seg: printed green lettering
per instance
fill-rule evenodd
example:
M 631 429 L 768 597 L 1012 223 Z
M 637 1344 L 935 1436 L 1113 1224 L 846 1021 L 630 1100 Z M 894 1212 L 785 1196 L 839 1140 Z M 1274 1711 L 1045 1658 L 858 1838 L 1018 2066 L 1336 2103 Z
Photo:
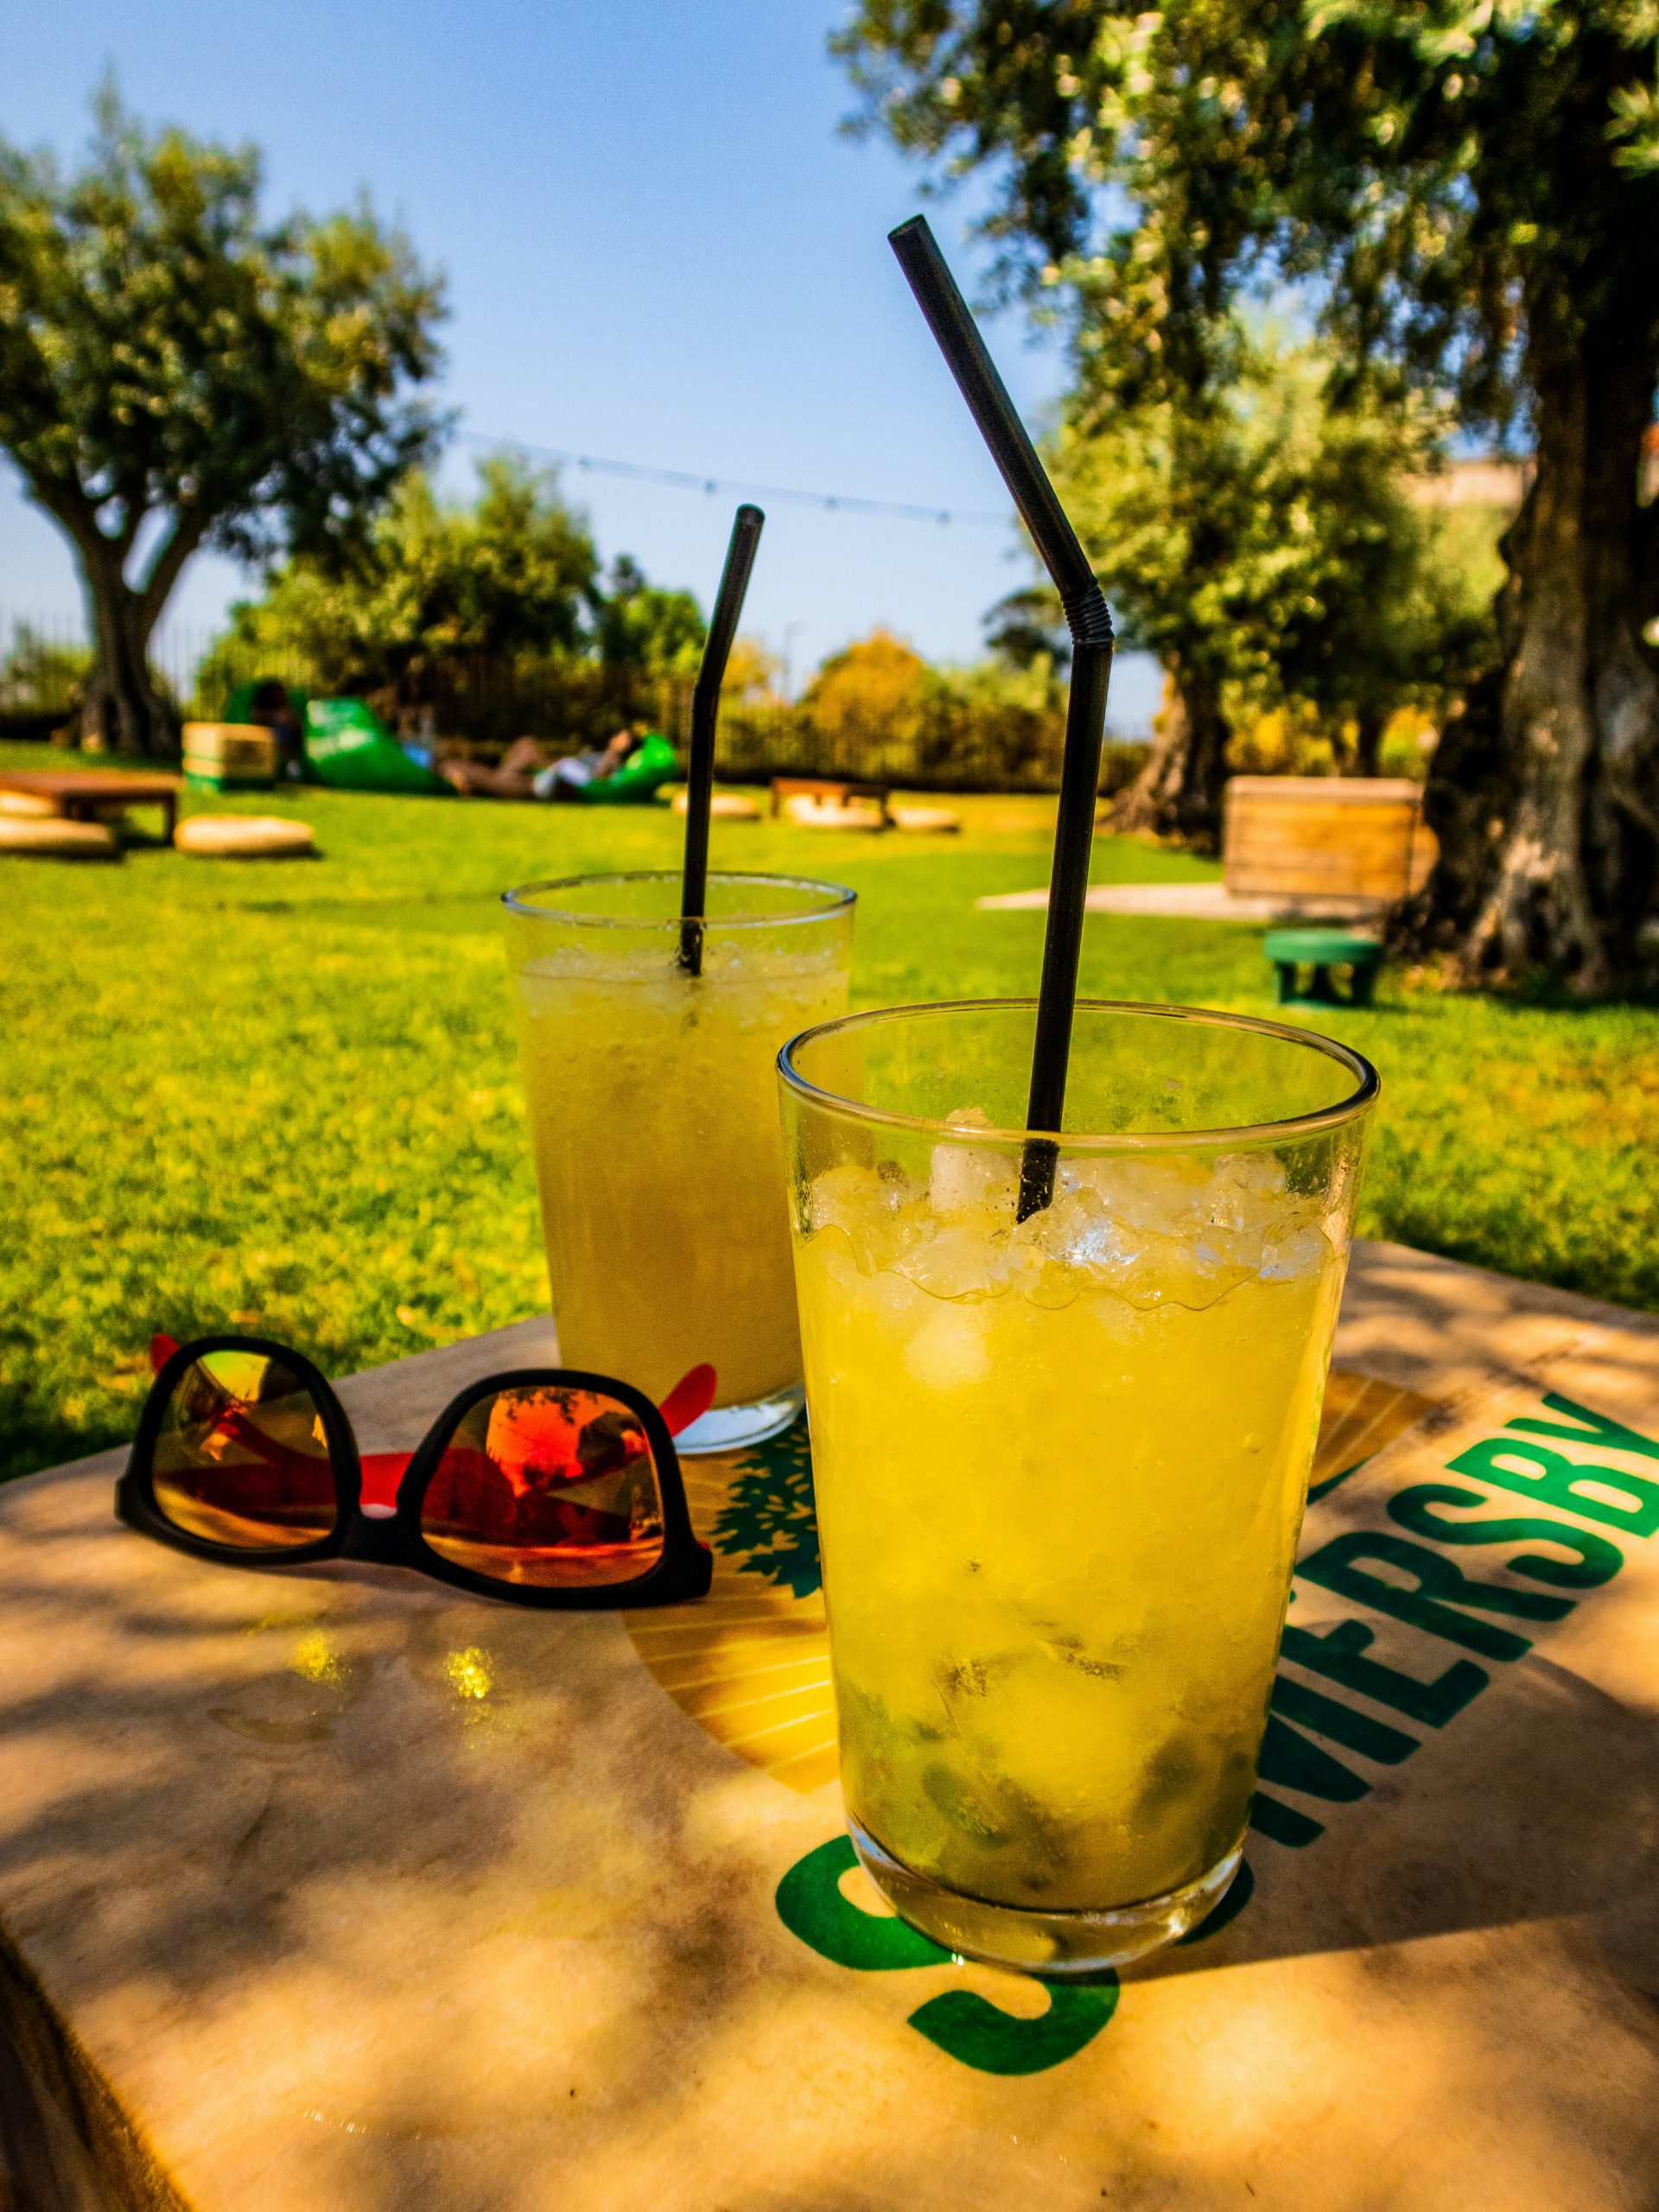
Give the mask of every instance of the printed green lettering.
M 1478 1443 L 1449 1463 L 1449 1471 L 1471 1476 L 1540 1503 L 1645 1537 L 1659 1527 L 1659 1482 L 1598 1463 L 1575 1462 L 1542 1445 L 1506 1435 Z M 1611 1492 L 1611 1497 L 1596 1495 L 1598 1491 Z
M 1428 1682 L 1363 1656 L 1375 1642 L 1374 1630 L 1360 1622 L 1349 1619 L 1322 1633 L 1287 1625 L 1284 1632 L 1283 1656 L 1303 1668 L 1359 1692 L 1368 1698 L 1427 1725 L 1441 1727 L 1463 1709 L 1490 1683 L 1490 1675 L 1472 1662 L 1461 1659 Z
M 1252 1801 L 1249 1827 L 1287 1847 L 1305 1848 L 1325 1832 L 1323 1824 L 1257 1790 Z
M 951 2057 L 983 2073 L 1017 2076 L 1050 2069 L 1076 2055 L 1110 2021 L 1118 1999 L 1116 1975 L 1101 1986 L 1048 1983 L 1049 2011 L 1035 2019 L 1018 2018 L 967 1989 L 948 1991 L 925 2002 L 909 2016 L 909 2024 Z
M 925 2002 L 909 2016 L 908 2024 L 949 2056 L 982 2072 L 1014 2076 L 1045 2070 L 1075 2056 L 1109 2023 L 1118 2000 L 1118 1978 L 1109 1970 L 1086 1986 L 1047 1982 L 1049 2008 L 1035 2019 L 1015 2017 L 970 1990 L 950 1990 Z M 896 1917 L 865 1913 L 840 1891 L 841 1878 L 858 1863 L 850 1840 L 842 1834 L 811 1850 L 785 1873 L 776 1893 L 776 1908 L 784 1924 L 805 1945 L 833 1963 L 861 1973 L 953 1964 L 950 1955 Z
M 1542 1401 L 1548 1409 L 1567 1415 L 1574 1426 L 1545 1422 L 1534 1417 L 1518 1418 L 1507 1424 L 1510 1428 L 1584 1444 L 1591 1444 L 1659 1459 L 1659 1442 L 1655 1442 L 1609 1417 L 1600 1415 L 1564 1396 L 1548 1393 Z
M 1467 1510 L 1491 1504 L 1489 1494 L 1445 1483 L 1413 1485 L 1393 1498 L 1387 1508 L 1389 1516 L 1402 1526 L 1432 1541 L 1455 1546 L 1490 1545 L 1532 1540 L 1549 1541 L 1577 1554 L 1576 1565 L 1535 1554 L 1521 1554 L 1503 1562 L 1509 1572 L 1561 1587 L 1596 1587 L 1610 1580 L 1623 1565 L 1623 1554 L 1612 1542 L 1560 1521 L 1537 1517 L 1449 1521 L 1431 1509 L 1439 1504 Z
M 785 1873 L 776 1893 L 776 1908 L 785 1925 L 804 1943 L 835 1964 L 857 1971 L 883 1971 L 950 1963 L 950 1955 L 896 1916 L 879 1916 L 861 1910 L 840 1892 L 840 1879 L 858 1863 L 850 1839 L 842 1834 L 809 1853 Z
M 1444 1557 L 1411 1541 L 1387 1534 L 1355 1531 L 1333 1539 L 1295 1569 L 1299 1577 L 1482 1656 L 1502 1660 L 1518 1659 L 1530 1648 L 1528 1638 L 1468 1615 L 1459 1608 L 1472 1608 L 1536 1620 L 1557 1620 L 1572 1611 L 1572 1601 L 1473 1581 Z M 1365 1567 L 1361 1561 L 1390 1567 L 1410 1576 L 1416 1586 L 1408 1590 Z
M 1271 1700 L 1273 1711 L 1377 1763 L 1399 1764 L 1419 1747 L 1417 1739 L 1281 1675 L 1276 1679 Z
M 1264 1781 L 1331 1802 L 1352 1802 L 1367 1794 L 1371 1785 L 1278 1719 L 1269 1718 L 1263 1740 L 1259 1771 Z

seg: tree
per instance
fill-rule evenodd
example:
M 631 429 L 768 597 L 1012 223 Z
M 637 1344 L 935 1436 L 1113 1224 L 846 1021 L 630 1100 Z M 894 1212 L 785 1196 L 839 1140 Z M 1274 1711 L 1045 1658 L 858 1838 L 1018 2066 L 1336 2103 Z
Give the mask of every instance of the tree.
M 562 503 L 556 476 L 495 457 L 479 466 L 480 496 L 472 506 L 440 503 L 424 474 L 410 472 L 370 525 L 358 556 L 345 569 L 316 554 L 300 554 L 273 575 L 264 600 L 235 607 L 229 636 L 216 651 L 226 676 L 254 671 L 263 663 L 290 671 L 320 690 L 358 693 L 395 685 L 414 703 L 445 664 L 584 651 L 598 575 L 597 556 L 584 524 Z M 201 680 L 210 689 L 217 671 L 207 665 Z
M 1304 278 L 1354 374 L 1389 390 L 1405 379 L 1452 394 L 1465 427 L 1529 436 L 1536 469 L 1522 514 L 1506 537 L 1495 655 L 1435 757 L 1427 802 L 1442 857 L 1413 922 L 1416 942 L 1451 949 L 1468 976 L 1504 976 L 1541 965 L 1586 993 L 1620 988 L 1640 972 L 1639 936 L 1659 879 L 1659 664 L 1642 633 L 1659 607 L 1659 512 L 1641 495 L 1641 450 L 1659 384 L 1659 21 L 1643 0 L 1180 0 L 1140 16 L 1109 0 L 868 0 L 842 42 L 900 142 L 1007 168 L 997 224 L 1020 252 L 1079 253 L 1128 164 L 1191 206 L 1188 245 L 1205 274 L 1224 286 L 1241 270 Z
M 1239 321 L 1226 385 L 1213 384 L 1201 411 L 1161 397 L 1119 405 L 1112 378 L 1097 395 L 1092 332 L 1084 327 L 1078 380 L 1053 448 L 1054 473 L 1129 643 L 1154 652 L 1170 676 L 1171 702 L 1144 772 L 1116 804 L 1119 827 L 1178 834 L 1201 849 L 1217 842 L 1231 735 L 1238 715 L 1312 709 L 1341 747 L 1351 728 L 1353 766 L 1374 774 L 1384 724 L 1400 705 L 1443 703 L 1483 632 L 1479 613 L 1434 572 L 1435 530 L 1410 498 L 1407 470 L 1433 449 L 1433 425 L 1332 391 L 1333 365 L 1317 345 L 1286 345 L 1269 327 Z
M 1145 774 L 1120 803 L 1124 826 L 1155 828 L 1211 847 L 1217 841 L 1228 738 L 1226 690 L 1240 671 L 1241 636 L 1220 618 L 1237 612 L 1238 524 L 1249 518 L 1249 423 L 1238 398 L 1249 369 L 1247 326 L 1235 310 L 1242 257 L 1255 232 L 1255 212 L 1242 194 L 1195 190 L 1218 118 L 1190 73 L 1155 66 L 1157 16 L 1100 0 L 868 0 L 833 41 L 867 99 L 859 128 L 882 127 L 899 144 L 957 175 L 993 167 L 1001 188 L 982 228 L 999 242 L 999 284 L 1071 302 L 1081 374 L 1065 439 L 1080 484 L 1091 474 L 1082 448 L 1097 426 L 1116 458 L 1134 467 L 1121 510 L 1102 484 L 1090 547 L 1109 599 L 1128 616 L 1127 637 L 1161 652 L 1172 695 L 1161 739 Z M 1131 525 L 1153 568 L 1113 561 L 1106 533 Z
M 1468 976 L 1548 969 L 1588 994 L 1624 987 L 1641 973 L 1640 933 L 1659 881 L 1659 666 L 1642 632 L 1659 607 L 1659 510 L 1642 500 L 1642 453 L 1659 381 L 1659 20 L 1637 0 L 1548 0 L 1531 7 L 1480 8 L 1440 0 L 1382 8 L 1337 3 L 1313 11 L 1305 54 L 1262 71 L 1252 96 L 1294 119 L 1270 168 L 1289 257 L 1326 272 L 1332 322 L 1356 353 L 1450 385 L 1469 423 L 1529 434 L 1535 469 L 1522 512 L 1505 538 L 1498 654 L 1434 758 L 1427 804 L 1442 859 L 1413 920 L 1419 944 L 1452 948 Z
M 706 637 L 706 627 L 696 598 L 690 592 L 651 586 L 632 557 L 623 554 L 613 560 L 604 590 L 594 594 L 594 640 L 601 661 L 616 671 L 658 678 L 696 677 Z
M 67 535 L 80 569 L 95 649 L 83 713 L 85 731 L 131 753 L 167 751 L 175 739 L 170 716 L 147 671 L 147 644 L 187 562 L 205 543 L 250 560 L 282 549 L 339 557 L 360 541 L 364 522 L 435 437 L 435 419 L 404 394 L 435 372 L 441 290 L 398 232 L 382 230 L 369 212 L 261 222 L 258 155 L 199 141 L 175 129 L 144 131 L 105 86 L 95 103 L 97 128 L 86 166 L 65 180 L 50 157 L 0 143 L 0 434 L 35 500 Z
M 1399 480 L 1433 455 L 1438 424 L 1402 393 L 1356 390 L 1311 346 L 1288 346 L 1265 320 L 1239 309 L 1260 223 L 1256 207 L 1216 156 L 1230 125 L 1209 87 L 1160 50 L 1156 16 L 1091 4 L 941 7 L 927 0 L 874 0 L 839 43 L 880 118 L 900 143 L 936 158 L 960 147 L 953 168 L 1000 161 L 1006 188 L 987 226 L 1001 241 L 1003 279 L 1059 292 L 1072 305 L 1077 379 L 1054 449 L 1055 465 L 1127 642 L 1156 652 L 1169 677 L 1170 705 L 1144 774 L 1117 801 L 1120 826 L 1177 835 L 1203 849 L 1217 843 L 1233 709 L 1308 697 L 1338 721 L 1356 721 L 1370 758 L 1389 710 L 1410 693 L 1401 601 L 1426 604 L 1419 571 L 1427 538 Z M 1077 124 L 1082 71 L 1090 79 L 1089 124 Z
M 662 715 L 672 728 L 672 690 L 690 686 L 701 655 L 705 626 L 692 594 L 652 586 L 626 555 L 604 576 L 585 518 L 564 504 L 556 474 L 500 456 L 480 464 L 478 496 L 471 504 L 440 499 L 424 474 L 411 471 L 368 526 L 359 554 L 346 568 L 314 555 L 297 556 L 271 575 L 264 599 L 235 607 L 230 627 L 197 672 L 204 696 L 222 696 L 251 677 L 275 674 L 315 690 L 372 695 L 389 716 L 490 746 L 532 730 L 556 744 L 601 741 L 640 715 Z
M 780 685 L 785 667 L 782 657 L 769 651 L 760 639 L 741 633 L 734 642 L 721 687 L 723 698 L 731 702 L 753 707 L 774 709 L 787 704 Z
M 906 756 L 914 753 L 919 741 L 929 671 L 927 664 L 907 642 L 880 626 L 870 635 L 826 658 L 799 701 L 800 712 L 822 734 L 838 773 L 870 773 L 883 750 Z
M 12 645 L 0 666 L 0 709 L 15 712 L 65 711 L 67 702 L 79 697 L 92 662 L 85 646 L 53 641 L 40 635 L 29 624 L 17 624 Z

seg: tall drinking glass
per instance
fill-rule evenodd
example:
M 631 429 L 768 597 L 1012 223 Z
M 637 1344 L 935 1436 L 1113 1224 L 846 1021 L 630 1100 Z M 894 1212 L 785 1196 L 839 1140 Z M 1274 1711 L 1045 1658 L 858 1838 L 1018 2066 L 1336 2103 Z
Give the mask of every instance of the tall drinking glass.
M 950 1950 L 1053 1977 L 1095 1972 L 1173 1941 L 1211 1910 L 1237 1869 L 1268 1712 L 1346 1256 L 1375 1071 L 1344 1046 L 1269 1023 L 1179 1009 L 1079 1002 L 1051 1205 L 1017 1218 L 1035 1004 L 1007 1001 L 902 1008 L 845 1019 L 795 1039 L 780 1056 L 799 1306 L 846 1807 L 855 1850 L 897 1912 Z
M 562 1358 L 569 1365 L 626 1378 L 658 1400 L 690 1366 L 712 1363 L 720 1379 L 714 1409 L 678 1440 L 681 1452 L 735 1449 L 781 1430 L 800 1409 L 802 1381 L 773 1067 L 778 1049 L 795 1031 L 845 1012 L 849 986 L 854 893 L 835 885 L 758 874 L 709 874 L 701 974 L 681 968 L 680 874 L 651 871 L 539 882 L 507 893 L 504 903 L 528 1107 Z

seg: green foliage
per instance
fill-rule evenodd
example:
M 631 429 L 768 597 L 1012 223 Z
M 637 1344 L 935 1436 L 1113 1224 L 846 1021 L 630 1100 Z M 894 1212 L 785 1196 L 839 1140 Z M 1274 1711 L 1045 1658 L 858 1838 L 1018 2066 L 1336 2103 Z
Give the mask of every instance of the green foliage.
M 558 498 L 556 480 L 502 458 L 480 465 L 480 496 L 472 506 L 440 504 L 424 474 L 408 474 L 372 526 L 362 556 L 343 572 L 314 557 L 298 557 L 274 575 L 264 599 L 235 607 L 229 631 L 202 670 L 202 689 L 214 688 L 220 660 L 238 671 L 260 662 L 294 673 L 291 679 L 325 694 L 360 693 L 392 684 L 414 696 L 443 665 L 472 658 L 509 658 L 578 651 L 583 640 L 586 609 L 597 577 L 597 557 L 585 528 Z
M 270 674 L 320 693 L 367 695 L 392 719 L 498 745 L 526 731 L 571 747 L 610 737 L 620 722 L 645 717 L 675 724 L 679 696 L 694 682 L 705 630 L 692 594 L 652 587 L 626 555 L 603 580 L 585 519 L 563 502 L 556 474 L 499 457 L 479 464 L 479 495 L 471 505 L 440 502 L 423 474 L 408 475 L 372 526 L 361 553 L 347 569 L 302 556 L 275 572 L 261 601 L 240 603 L 198 673 L 203 705 L 222 700 L 239 683 Z
M 1376 379 L 1361 386 L 1313 341 L 1292 344 L 1242 307 L 1262 237 L 1260 197 L 1241 150 L 1254 128 L 1247 108 L 1194 65 L 1192 40 L 1223 49 L 1251 35 L 1249 17 L 1196 2 L 1157 15 L 1104 3 L 939 6 L 931 0 L 871 0 L 835 43 L 868 97 L 865 122 L 957 171 L 992 164 L 1004 188 L 987 227 L 1004 240 L 1003 270 L 1065 301 L 1073 325 L 1077 377 L 1054 451 L 1058 475 L 1128 641 L 1155 651 L 1172 677 L 1177 708 L 1128 818 L 1214 842 L 1231 716 L 1307 704 L 1339 732 L 1352 721 L 1370 766 L 1389 713 L 1407 702 L 1444 701 L 1486 641 L 1480 610 L 1448 599 L 1432 570 L 1432 534 L 1407 495 L 1406 478 L 1432 463 L 1444 426 L 1432 410 Z
M 38 634 L 29 624 L 18 623 L 10 649 L 0 666 L 0 710 L 18 712 L 63 710 L 78 693 L 91 667 L 91 652 L 83 646 L 51 640 Z
M 1541 316 L 1554 342 L 1573 342 L 1607 314 L 1654 301 L 1659 265 L 1659 100 L 1654 93 L 1659 22 L 1649 0 L 1175 0 L 1155 12 L 1124 0 L 866 0 L 832 41 L 865 99 L 859 124 L 960 175 L 991 165 L 999 182 L 988 230 L 1003 240 L 1009 273 L 1054 283 L 1067 261 L 1118 266 L 1122 316 L 1139 377 L 1194 380 L 1172 357 L 1224 343 L 1219 317 L 1241 273 L 1313 273 L 1324 303 L 1360 346 L 1455 381 L 1470 415 L 1504 422 L 1527 389 L 1516 349 Z
M 432 334 L 442 297 L 399 232 L 383 231 L 365 208 L 315 222 L 302 216 L 261 222 L 258 154 L 197 140 L 172 127 L 147 133 L 106 87 L 96 101 L 97 128 L 87 166 L 65 180 L 48 155 L 0 148 L 0 436 L 42 504 L 99 518 L 109 543 L 128 552 L 140 522 L 153 511 L 170 515 L 173 532 L 249 558 L 269 550 L 276 529 L 288 543 L 338 545 L 428 444 L 432 419 L 400 398 L 404 385 L 429 378 L 438 361 Z
M 1207 391 L 1196 408 L 1172 396 L 1120 407 L 1112 397 L 1121 381 L 1110 314 L 1086 311 L 1079 338 L 1079 378 L 1053 446 L 1054 472 L 1128 643 L 1150 649 L 1173 669 L 1205 669 L 1225 690 L 1230 716 L 1311 708 L 1335 740 L 1348 723 L 1381 722 L 1407 703 L 1445 712 L 1490 644 L 1489 591 L 1448 553 L 1441 514 L 1413 502 L 1411 471 L 1433 461 L 1433 430 L 1410 409 L 1378 407 L 1364 391 L 1341 393 L 1330 353 L 1316 343 L 1286 344 L 1270 326 L 1239 320 L 1229 352 L 1229 384 Z
M 874 761 L 885 750 L 914 753 L 919 745 L 929 676 L 928 664 L 914 649 L 888 629 L 879 626 L 869 636 L 826 658 L 801 697 L 801 709 L 820 734 L 837 769 L 843 773 L 873 772 Z
M 213 863 L 152 848 L 100 872 L 44 861 L 1 860 L 0 1020 L 9 1050 L 7 1144 L 0 1150 L 0 1457 L 14 1472 L 95 1450 L 130 1434 L 146 1382 L 149 1335 L 243 1325 L 294 1339 L 336 1375 L 518 1319 L 543 1306 L 546 1284 L 499 934 L 498 897 L 504 885 L 591 868 L 676 866 L 680 826 L 666 809 L 606 812 L 305 792 L 186 800 L 214 811 L 289 812 L 315 825 L 321 861 Z M 1362 1202 L 1362 1227 L 1471 1261 L 1659 1311 L 1659 1189 L 1650 1168 L 1659 1119 L 1659 1014 L 1637 1006 L 1571 1011 L 1422 990 L 1390 968 L 1374 1013 L 1321 1012 L 1315 1020 L 1377 1062 L 1385 1088 Z M 860 890 L 854 995 L 860 1006 L 1033 990 L 1041 963 L 1042 914 L 976 912 L 975 898 L 1042 881 L 1052 840 L 1052 800 L 966 799 L 963 835 L 947 846 L 759 824 L 716 829 L 716 855 L 761 868 L 833 876 Z M 1255 927 L 1109 916 L 1086 924 L 1082 987 L 1094 995 L 1273 1012 L 1271 978 Z M 1207 879 L 1213 868 L 1134 842 L 1098 840 L 1096 880 Z M 37 748 L 15 747 L 7 765 L 38 763 Z
M 603 592 L 594 594 L 594 642 L 601 662 L 608 668 L 652 677 L 696 679 L 707 629 L 696 601 L 690 592 L 650 586 L 635 562 L 622 555 L 613 562 Z
M 721 686 L 722 700 L 728 704 L 774 707 L 785 704 L 781 684 L 785 673 L 785 661 L 755 638 L 740 634 L 734 641 Z
M 1659 668 L 1643 640 L 1659 604 L 1659 504 L 1638 498 L 1638 470 L 1659 381 L 1659 10 L 1637 0 L 1178 0 L 1151 12 L 1128 0 L 866 0 L 835 41 L 866 97 L 861 121 L 954 173 L 990 171 L 1005 274 L 1079 305 L 1100 397 L 1122 417 L 1166 409 L 1171 483 L 1189 486 L 1198 571 L 1216 576 L 1204 524 L 1216 407 L 1237 385 L 1236 302 L 1295 283 L 1342 371 L 1332 398 L 1396 411 L 1413 391 L 1454 406 L 1463 426 L 1525 435 L 1535 452 L 1535 484 L 1504 544 L 1509 581 L 1459 720 L 1436 755 L 1427 801 L 1441 859 L 1412 925 L 1420 944 L 1453 951 L 1466 976 L 1519 976 L 1538 964 L 1595 994 L 1643 975 L 1642 931 L 1659 882 Z M 1213 817 L 1223 755 L 1213 667 L 1173 668 L 1180 713 L 1147 792 L 1181 822 Z M 1325 632 L 1325 658 L 1333 670 L 1375 635 L 1383 673 L 1400 645 L 1418 650 L 1421 594 L 1408 591 L 1405 620 Z M 1464 626 L 1429 646 L 1455 671 Z M 1205 764 L 1197 792 L 1176 751 Z
M 97 129 L 86 165 L 66 179 L 49 156 L 0 143 L 0 435 L 35 500 L 67 532 L 83 568 L 97 621 L 99 669 L 124 741 L 139 748 L 154 741 L 153 702 L 143 695 L 143 650 L 187 559 L 204 543 L 249 559 L 280 546 L 336 554 L 359 541 L 364 520 L 433 440 L 435 418 L 404 395 L 435 372 L 441 290 L 398 232 L 382 229 L 365 207 L 316 222 L 298 214 L 271 224 L 260 217 L 258 155 L 197 140 L 174 128 L 146 131 L 105 87 L 96 103 Z M 128 575 L 143 531 L 148 548 L 139 576 Z
M 1049 789 L 1058 784 L 1065 702 L 1051 658 L 1040 652 L 1020 667 L 997 658 L 965 668 L 931 665 L 891 632 L 882 627 L 827 658 L 794 707 L 765 697 L 730 700 L 721 713 L 721 759 L 728 774 L 782 773 L 918 783 L 938 789 Z
M 1550 0 L 1534 6 L 1469 5 L 1467 0 L 1315 0 L 1302 51 L 1276 56 L 1240 90 L 1299 122 L 1261 173 L 1281 199 L 1294 264 L 1319 269 L 1338 320 L 1357 343 L 1457 385 L 1467 416 L 1502 424 L 1551 397 L 1539 388 L 1542 361 L 1584 343 L 1612 317 L 1637 345 L 1652 345 L 1659 266 L 1659 141 L 1653 137 L 1653 82 L 1659 54 L 1659 20 L 1647 0 Z

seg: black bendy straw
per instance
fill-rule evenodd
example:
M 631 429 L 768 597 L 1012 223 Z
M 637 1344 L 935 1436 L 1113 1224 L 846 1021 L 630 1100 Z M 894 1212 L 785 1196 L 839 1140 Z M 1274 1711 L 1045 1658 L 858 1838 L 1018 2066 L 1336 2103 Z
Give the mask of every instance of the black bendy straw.
M 687 796 L 679 966 L 693 977 L 702 973 L 713 772 L 721 687 L 765 520 L 763 511 L 747 502 L 736 509 L 726 559 L 694 694 Z
M 1104 722 L 1114 640 L 1109 609 L 1097 582 L 925 217 L 916 216 L 893 231 L 888 240 L 1062 601 L 1073 646 L 1061 785 L 1027 1114 L 1027 1129 L 1061 1133 Z M 1022 1221 L 1051 1204 L 1058 1152 L 1053 1138 L 1033 1138 L 1026 1143 L 1017 1217 Z

